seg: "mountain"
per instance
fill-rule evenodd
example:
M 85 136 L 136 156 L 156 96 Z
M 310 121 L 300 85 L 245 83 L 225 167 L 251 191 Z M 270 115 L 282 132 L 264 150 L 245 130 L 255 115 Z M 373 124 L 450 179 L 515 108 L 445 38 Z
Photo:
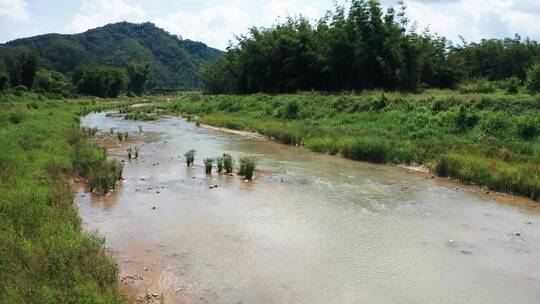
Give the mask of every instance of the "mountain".
M 72 73 L 80 64 L 92 64 L 124 67 L 128 60 L 132 59 L 138 62 L 150 62 L 152 67 L 148 82 L 148 88 L 163 88 L 186 89 L 199 88 L 201 84 L 199 69 L 202 62 L 218 58 L 224 52 L 209 47 L 203 43 L 181 39 L 150 23 L 137 24 L 125 22 L 120 22 L 89 30 L 83 33 L 70 35 L 56 34 L 49 34 L 15 40 L 4 44 L 0 44 L 0 57 L 26 49 L 32 50 L 38 54 L 40 67 L 68 74 Z

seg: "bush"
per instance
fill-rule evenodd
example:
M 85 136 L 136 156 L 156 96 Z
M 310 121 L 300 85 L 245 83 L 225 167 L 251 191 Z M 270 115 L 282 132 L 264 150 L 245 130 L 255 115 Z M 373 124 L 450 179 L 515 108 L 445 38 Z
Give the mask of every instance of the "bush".
M 517 94 L 522 84 L 522 82 L 518 77 L 514 76 L 512 76 L 502 81 L 502 86 L 506 93 L 511 94 Z
M 389 161 L 390 158 L 388 152 L 389 146 L 387 141 L 373 138 L 367 138 L 361 137 L 355 139 L 351 141 L 345 142 L 341 149 L 343 156 L 350 159 L 361 161 L 367 161 L 375 163 L 383 163 Z
M 287 103 L 285 109 L 284 118 L 289 119 L 296 119 L 298 116 L 299 109 L 299 105 L 297 101 L 296 100 L 292 100 Z
M 517 133 L 522 139 L 529 140 L 535 137 L 536 137 L 539 132 L 539 124 L 538 119 L 534 119 L 534 118 L 530 116 L 520 117 L 517 123 Z
M 486 94 L 493 93 L 496 91 L 496 87 L 494 83 L 489 81 L 489 80 L 481 78 L 468 83 L 463 84 L 459 86 L 459 90 L 462 94 L 475 93 Z
M 253 178 L 253 174 L 255 170 L 257 164 L 257 160 L 251 157 L 244 157 L 240 158 L 240 164 L 239 175 L 243 176 L 244 178 L 248 180 L 252 180 Z
M 540 64 L 535 64 L 528 70 L 525 85 L 527 89 L 530 93 L 535 94 L 540 92 Z
M 371 106 L 371 111 L 379 111 L 383 109 L 387 106 L 388 100 L 384 94 L 383 94 L 379 97 L 377 97 L 372 99 L 370 104 Z

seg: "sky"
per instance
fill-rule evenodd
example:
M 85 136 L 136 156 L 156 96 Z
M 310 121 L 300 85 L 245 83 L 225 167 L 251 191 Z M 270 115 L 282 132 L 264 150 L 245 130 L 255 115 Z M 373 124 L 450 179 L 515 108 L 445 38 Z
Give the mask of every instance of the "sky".
M 323 16 L 327 10 L 332 8 L 335 0 L 204 0 L 70 0 L 0 0 L 0 44 L 14 39 L 48 33 L 77 33 L 113 22 L 126 21 L 139 23 L 149 21 L 173 34 L 189 39 L 203 42 L 210 46 L 224 50 L 235 35 L 243 34 L 250 26 L 270 26 L 281 18 L 300 15 L 315 20 Z M 429 26 L 431 31 L 447 37 L 458 43 L 460 34 L 468 41 L 477 41 L 483 38 L 492 38 L 513 37 L 515 33 L 540 41 L 540 0 L 406 0 L 409 19 L 417 22 L 419 30 Z M 394 6 L 398 0 L 381 0 L 384 7 Z M 346 0 L 336 0 L 340 3 L 346 3 Z

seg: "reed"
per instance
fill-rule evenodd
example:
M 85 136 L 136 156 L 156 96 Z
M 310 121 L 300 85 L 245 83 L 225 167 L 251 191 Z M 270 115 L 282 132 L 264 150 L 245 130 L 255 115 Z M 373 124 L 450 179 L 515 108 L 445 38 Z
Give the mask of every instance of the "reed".
M 225 173 L 230 174 L 233 172 L 234 168 L 234 160 L 231 155 L 227 154 L 224 154 L 222 158 L 223 160 L 223 165 L 225 172 Z
M 192 149 L 184 154 L 185 160 L 188 167 L 192 165 L 194 162 L 195 157 L 195 153 L 196 151 Z
M 239 175 L 243 176 L 246 180 L 252 180 L 255 169 L 256 169 L 257 161 L 255 158 L 251 157 L 241 157 L 240 160 L 240 164 Z
M 223 171 L 224 167 L 224 162 L 223 157 L 219 157 L 217 158 L 216 159 L 217 170 L 220 175 Z
M 209 175 L 212 173 L 213 163 L 214 165 L 214 159 L 210 158 L 206 158 L 205 160 L 204 158 L 205 172 L 208 176 Z

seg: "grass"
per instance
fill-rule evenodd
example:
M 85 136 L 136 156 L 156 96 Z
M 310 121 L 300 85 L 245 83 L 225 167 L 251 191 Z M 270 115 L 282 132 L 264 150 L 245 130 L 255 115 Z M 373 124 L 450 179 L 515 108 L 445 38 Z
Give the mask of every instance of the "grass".
M 227 154 L 224 154 L 222 158 L 223 160 L 223 166 L 226 174 L 230 174 L 233 172 L 234 166 L 234 160 L 231 155 Z
M 194 163 L 195 155 L 196 151 L 192 149 L 184 154 L 185 160 L 188 167 L 189 167 Z
M 210 158 L 206 158 L 205 160 L 204 158 L 205 172 L 208 175 L 210 175 L 212 172 L 214 161 L 214 159 Z
M 216 160 L 217 171 L 220 175 L 223 171 L 224 169 L 224 161 L 223 157 L 220 157 L 216 158 Z
M 103 173 L 117 175 L 119 168 L 106 160 L 103 150 L 90 144 L 86 134 L 78 126 L 78 118 L 86 102 L 77 102 L 40 100 L 33 105 L 32 97 L 28 101 L 7 99 L 0 102 L 0 303 L 126 303 L 119 290 L 117 265 L 104 250 L 104 239 L 96 234 L 83 232 L 77 210 L 73 205 L 73 193 L 67 182 L 74 175 L 86 175 L 91 179 Z M 97 181 L 96 187 L 101 187 Z
M 252 180 L 253 179 L 253 175 L 257 164 L 257 160 L 255 158 L 251 157 L 241 157 L 239 161 L 240 165 L 239 171 L 239 175 L 243 176 L 244 178 L 248 180 Z
M 384 163 L 424 164 L 442 175 L 485 186 L 492 190 L 509 192 L 537 198 L 540 191 L 540 155 L 540 103 L 537 97 L 521 93 L 507 94 L 498 89 L 494 91 L 480 81 L 459 91 L 429 90 L 419 94 L 412 94 L 372 91 L 359 94 L 354 93 L 329 95 L 313 92 L 282 95 L 255 94 L 244 96 L 225 95 L 209 96 L 194 93 L 178 95 L 172 102 L 151 104 L 152 109 L 161 108 L 168 114 L 199 118 L 202 123 L 238 130 L 245 130 L 260 133 L 282 143 L 292 145 L 304 145 L 313 151 L 344 156 L 354 160 Z M 489 179 L 480 174 L 465 174 L 461 168 L 481 172 L 485 162 L 497 162 L 496 170 L 488 171 Z M 446 165 L 456 170 L 437 171 L 438 164 L 449 159 L 453 161 Z M 522 170 L 534 173 L 526 178 L 522 176 Z M 473 155 L 478 166 L 470 166 Z M 493 92 L 489 93 L 472 93 L 468 92 Z

